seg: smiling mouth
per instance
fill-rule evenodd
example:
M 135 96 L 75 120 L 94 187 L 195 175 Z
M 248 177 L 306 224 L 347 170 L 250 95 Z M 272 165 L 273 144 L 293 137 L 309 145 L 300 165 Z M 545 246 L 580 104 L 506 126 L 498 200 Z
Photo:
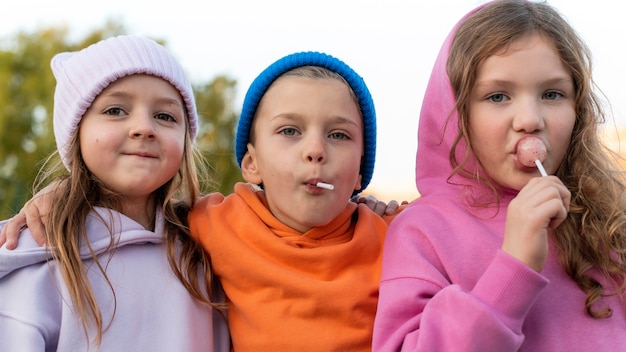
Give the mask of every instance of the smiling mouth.
M 124 155 L 140 157 L 145 158 L 157 158 L 157 156 L 151 154 L 145 153 L 127 153 Z
M 132 157 L 137 158 L 140 160 L 154 160 L 158 159 L 156 156 L 147 154 L 134 154 L 130 153 L 132 154 L 124 154 L 124 155 Z

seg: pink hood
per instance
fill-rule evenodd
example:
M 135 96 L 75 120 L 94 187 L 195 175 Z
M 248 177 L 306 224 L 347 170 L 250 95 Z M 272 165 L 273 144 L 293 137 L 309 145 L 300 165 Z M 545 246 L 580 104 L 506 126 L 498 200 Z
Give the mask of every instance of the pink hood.
M 442 46 L 433 68 L 423 100 L 419 123 L 418 136 L 418 146 L 416 160 L 416 183 L 419 193 L 423 196 L 444 190 L 453 191 L 457 194 L 462 191 L 460 187 L 450 185 L 450 183 L 472 186 L 472 189 L 485 187 L 456 174 L 448 180 L 453 171 L 449 159 L 449 153 L 459 130 L 459 122 L 458 115 L 455 110 L 455 97 L 446 70 L 446 64 L 449 54 L 450 48 L 458 27 L 467 17 L 485 5 L 476 8 L 467 14 L 457 23 L 448 36 Z M 457 160 L 462 160 L 467 148 L 466 142 L 460 141 L 456 148 Z M 475 159 L 470 159 L 466 165 L 466 169 L 473 170 L 476 166 Z

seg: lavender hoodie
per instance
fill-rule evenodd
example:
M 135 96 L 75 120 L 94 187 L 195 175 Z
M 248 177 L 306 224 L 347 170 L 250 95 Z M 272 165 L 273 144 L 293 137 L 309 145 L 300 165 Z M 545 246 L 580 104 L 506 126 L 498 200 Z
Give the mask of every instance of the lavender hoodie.
M 21 234 L 17 249 L 10 251 L 0 247 L 0 351 L 177 351 L 229 351 L 228 337 L 226 324 L 217 313 L 195 301 L 174 275 L 168 263 L 165 247 L 162 243 L 164 220 L 162 214 L 157 214 L 156 232 L 149 231 L 126 216 L 97 207 L 96 212 L 109 222 L 113 222 L 117 231 L 115 248 L 109 249 L 109 231 L 100 219 L 92 213 L 88 218 L 86 226 L 91 244 L 100 259 L 115 290 L 117 306 L 112 323 L 103 335 L 102 342 L 99 348 L 92 343 L 88 345 L 79 317 L 73 311 L 73 306 L 57 265 L 54 261 L 47 261 L 49 254 L 44 247 L 37 245 L 30 234 Z M 110 322 L 113 314 L 112 292 L 97 269 L 89 267 L 93 260 L 84 259 L 92 285 L 106 325 Z M 88 258 L 88 251 L 84 246 L 81 250 L 83 257 Z M 96 334 L 90 330 L 92 339 Z M 0 228 L 7 222 L 2 221 Z
M 613 307 L 614 315 L 607 319 L 592 319 L 584 310 L 585 295 L 567 275 L 558 263 L 556 248 L 551 244 L 547 263 L 541 273 L 535 272 L 501 250 L 508 203 L 518 193 L 514 190 L 504 197 L 499 208 L 481 209 L 466 207 L 466 191 L 455 183 L 482 187 L 472 181 L 455 176 L 449 183 L 445 181 L 451 173 L 448 154 L 458 130 L 456 113 L 444 129 L 448 115 L 453 110 L 454 98 L 445 69 L 450 45 L 454 35 L 454 29 L 445 42 L 437 59 L 426 91 L 419 123 L 416 181 L 421 197 L 399 214 L 391 224 L 385 241 L 382 278 L 373 341 L 374 351 L 619 351 L 626 351 L 626 322 L 623 302 L 614 296 L 602 299 L 601 303 Z M 461 156 L 467 148 L 462 144 L 456 152 Z

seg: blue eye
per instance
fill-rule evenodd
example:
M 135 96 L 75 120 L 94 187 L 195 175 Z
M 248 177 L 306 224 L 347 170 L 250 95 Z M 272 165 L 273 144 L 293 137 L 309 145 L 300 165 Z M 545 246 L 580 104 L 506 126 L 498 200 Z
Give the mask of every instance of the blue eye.
M 349 139 L 348 135 L 342 132 L 335 132 L 333 133 L 332 133 L 328 136 L 332 139 L 343 140 Z
M 491 102 L 498 103 L 504 102 L 505 101 L 509 99 L 504 94 L 500 93 L 495 93 L 497 94 L 490 95 L 488 98 Z
M 544 92 L 543 98 L 547 100 L 554 100 L 558 99 L 563 96 L 562 94 L 556 91 L 550 91 L 545 93 Z
M 289 136 L 293 136 L 297 134 L 297 130 L 294 128 L 285 128 L 279 131 L 279 133 L 283 135 Z

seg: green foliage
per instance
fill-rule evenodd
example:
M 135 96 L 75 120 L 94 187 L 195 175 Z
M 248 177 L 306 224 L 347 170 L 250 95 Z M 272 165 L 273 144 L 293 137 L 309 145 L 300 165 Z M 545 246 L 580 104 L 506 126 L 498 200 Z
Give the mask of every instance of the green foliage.
M 66 34 L 63 30 L 45 29 L 33 35 L 19 32 L 12 41 L 4 44 L 0 56 L 0 81 L 4 82 L 5 89 L 0 91 L 0 216 L 3 218 L 20 208 L 25 197 L 29 196 L 32 182 L 36 174 L 37 162 L 54 150 L 55 146 L 52 131 L 51 115 L 53 103 L 52 99 L 55 83 L 49 67 L 50 60 L 55 53 L 69 49 L 65 39 Z
M 0 91 L 0 219 L 8 218 L 20 209 L 26 200 L 32 196 L 32 187 L 41 161 L 55 150 L 52 122 L 53 100 L 55 82 L 49 64 L 52 57 L 59 52 L 77 50 L 107 37 L 125 33 L 124 25 L 109 21 L 101 29 L 91 32 L 77 42 L 70 41 L 66 28 L 45 28 L 32 33 L 18 32 L 14 37 L 0 42 L 0 81 L 3 87 Z M 224 193 L 232 193 L 234 183 L 241 180 L 241 173 L 234 161 L 233 150 L 234 131 L 238 116 L 233 111 L 233 99 L 236 82 L 226 77 L 217 77 L 212 82 L 194 87 L 200 118 L 200 131 L 197 142 L 211 166 L 214 183 L 203 182 L 203 191 L 220 191 Z
M 234 183 L 242 181 L 241 171 L 236 163 L 234 155 L 234 137 L 238 116 L 233 110 L 236 82 L 224 76 L 218 76 L 211 82 L 205 85 L 194 88 L 199 116 L 200 128 L 196 142 L 211 168 L 213 183 L 205 182 L 201 185 L 204 192 L 213 191 L 219 191 L 224 194 L 233 193 Z M 213 187 L 214 183 L 218 187 Z

